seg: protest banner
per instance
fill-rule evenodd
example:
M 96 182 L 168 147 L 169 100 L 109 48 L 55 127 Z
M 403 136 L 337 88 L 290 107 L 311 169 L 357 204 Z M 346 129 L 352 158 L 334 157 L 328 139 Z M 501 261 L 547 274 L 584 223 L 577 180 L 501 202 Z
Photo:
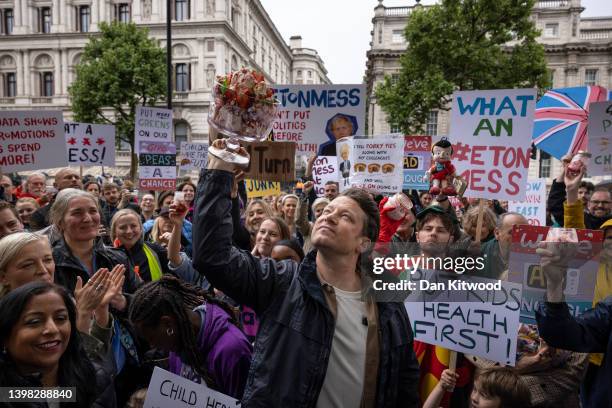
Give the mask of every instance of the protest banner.
M 111 125 L 82 123 L 74 122 L 65 122 L 64 126 L 68 163 L 71 165 L 76 165 L 89 166 L 94 165 L 115 166 L 115 126 Z
M 536 98 L 536 89 L 514 89 L 512 90 L 490 90 L 460 91 L 453 94 L 450 140 L 453 145 L 452 161 L 458 174 L 468 181 L 465 197 L 523 201 L 525 196 L 530 156 L 531 139 Z
M 314 187 L 317 197 L 322 197 L 324 194 L 324 186 L 329 181 L 339 182 L 338 159 L 336 156 L 319 156 L 314 161 L 312 169 L 312 178 L 314 183 Z M 343 165 L 341 161 L 342 168 L 345 173 L 350 171 L 350 162 Z
M 297 146 L 297 154 L 302 155 L 309 155 L 316 152 L 319 156 L 335 155 L 334 150 L 336 139 L 357 134 L 365 134 L 366 89 L 364 84 L 357 85 L 275 85 L 275 94 L 280 103 L 273 129 L 275 141 L 295 142 Z
M 144 408 L 163 408 L 167 407 L 182 408 L 205 407 L 224 408 L 235 408 L 240 406 L 239 401 L 231 397 L 211 389 L 205 385 L 194 382 L 165 370 L 159 367 L 155 367 L 148 387 L 144 404 Z
M 260 142 L 245 142 L 241 144 L 246 149 L 250 156 L 250 161 L 248 166 L 245 170 L 245 177 L 253 179 L 267 181 L 295 181 L 295 154 L 296 144 L 291 142 L 279 142 L 264 141 Z
M 592 103 L 589 106 L 588 129 L 588 152 L 592 154 L 591 160 L 587 168 L 589 176 L 604 176 L 612 174 L 612 101 Z
M 181 142 L 179 159 L 180 169 L 185 171 L 195 169 L 200 169 L 205 168 L 207 164 L 208 148 L 208 143 L 195 143 Z
M 404 157 L 403 189 L 429 190 L 429 182 L 423 180 L 425 173 L 431 165 L 431 150 L 432 140 L 431 136 L 405 136 Z
M 412 327 L 415 340 L 443 347 L 456 352 L 461 352 L 474 355 L 505 364 L 514 365 L 516 357 L 517 337 L 519 325 L 519 314 L 521 295 L 521 285 L 509 282 L 501 282 L 501 291 L 492 291 L 488 297 L 473 298 L 469 301 L 453 302 L 408 301 L 404 302 Z
M 23 111 L 1 110 L 0 115 L 0 171 L 7 172 L 33 170 L 66 166 L 68 164 L 65 143 L 62 111 Z
M 249 179 L 245 179 L 246 186 L 247 198 L 251 198 L 262 197 L 272 195 L 281 195 L 281 189 L 280 182 L 268 181 L 264 181 Z
M 176 147 L 174 143 L 170 142 L 140 142 L 139 167 L 139 185 L 141 190 L 174 190 L 176 187 Z
M 542 226 L 518 225 L 512 230 L 512 244 L 510 250 L 508 280 L 522 285 L 521 322 L 535 324 L 535 312 L 538 308 L 546 293 L 546 280 L 540 265 L 540 257 L 536 252 L 538 244 L 546 240 L 550 227 Z M 577 242 L 576 247 L 577 253 L 569 263 L 564 290 L 565 300 L 568 304 L 571 314 L 577 316 L 586 310 L 591 308 L 599 265 L 598 255 L 603 241 L 603 232 L 583 229 L 576 229 Z
M 546 225 L 546 203 L 547 199 L 546 184 L 546 180 L 543 178 L 539 178 L 534 180 L 528 180 L 526 187 L 526 195 L 524 201 L 508 201 L 508 211 L 512 212 L 516 212 L 523 215 L 528 221 L 529 225 L 544 226 Z
M 341 156 L 345 154 L 345 149 L 349 150 L 348 154 L 350 165 L 350 179 L 341 177 L 339 190 L 343 191 L 349 187 L 362 188 L 374 193 L 393 194 L 401 191 L 403 179 L 403 168 L 402 164 L 404 148 L 404 137 L 397 135 L 385 135 L 372 138 L 360 138 L 352 137 L 341 140 L 336 144 Z M 341 171 L 343 177 L 346 173 Z
M 139 153 L 140 142 L 172 142 L 173 127 L 172 124 L 173 117 L 171 109 L 156 108 L 150 107 L 139 106 L 136 108 L 135 123 L 135 143 L 136 153 Z

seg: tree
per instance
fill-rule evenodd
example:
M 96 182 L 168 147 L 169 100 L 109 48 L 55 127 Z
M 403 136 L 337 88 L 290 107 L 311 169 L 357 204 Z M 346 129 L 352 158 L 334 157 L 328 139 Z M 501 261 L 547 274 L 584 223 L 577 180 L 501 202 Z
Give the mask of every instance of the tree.
M 535 0 L 443 0 L 439 5 L 416 8 L 410 16 L 405 31 L 407 50 L 400 58 L 400 71 L 398 80 L 392 81 L 388 76 L 376 90 L 377 100 L 387 115 L 389 122 L 400 126 L 405 133 L 421 132 L 431 110 L 449 110 L 453 92 L 457 90 L 492 89 L 503 89 L 533 87 L 545 88 L 549 86 L 549 78 L 542 45 L 535 41 L 539 34 L 530 18 Z
M 136 105 L 153 106 L 161 99 L 166 99 L 166 53 L 159 45 L 157 41 L 148 37 L 148 30 L 139 28 L 133 23 L 125 24 L 116 21 L 110 24 L 103 21 L 100 25 L 101 36 L 92 37 L 86 46 L 80 62 L 76 68 L 76 79 L 69 88 L 75 120 L 80 122 L 112 124 L 116 126 L 117 145 L 122 141 L 129 144 L 131 151 L 130 177 L 134 179 L 137 167 L 137 158 L 134 152 L 134 125 Z

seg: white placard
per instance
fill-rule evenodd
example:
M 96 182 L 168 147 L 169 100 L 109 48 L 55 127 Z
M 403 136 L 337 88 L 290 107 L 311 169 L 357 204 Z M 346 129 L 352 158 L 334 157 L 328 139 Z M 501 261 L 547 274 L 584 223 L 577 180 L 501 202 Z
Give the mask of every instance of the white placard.
M 0 169 L 4 172 L 31 170 L 36 170 L 66 166 L 68 164 L 65 143 L 62 111 L 24 111 L 2 110 L 0 114 Z
M 180 170 L 202 169 L 206 167 L 207 163 L 208 147 L 208 143 L 195 143 L 181 142 L 179 160 Z
M 592 103 L 589 106 L 588 131 L 588 150 L 592 155 L 590 162 L 587 169 L 589 176 L 608 176 L 612 175 L 612 101 Z
M 173 133 L 172 122 L 173 117 L 172 110 L 168 109 L 148 107 L 139 106 L 136 108 L 135 123 L 135 145 L 136 153 L 139 153 L 140 142 L 169 142 L 173 141 L 172 136 Z
M 314 186 L 317 197 L 322 197 L 324 194 L 325 184 L 330 181 L 339 182 L 339 174 L 338 170 L 339 164 L 336 156 L 319 156 L 314 160 L 312 171 L 312 176 L 315 186 Z M 347 171 L 343 174 L 347 174 L 350 170 L 350 163 L 344 163 L 343 168 Z
M 511 212 L 516 212 L 521 214 L 528 220 L 529 225 L 544 226 L 546 225 L 546 203 L 547 199 L 546 186 L 546 180 L 543 178 L 539 178 L 534 180 L 528 180 L 527 187 L 526 196 L 523 201 L 508 201 L 508 210 Z
M 96 165 L 115 166 L 115 126 L 102 124 L 93 124 L 73 122 L 65 122 L 64 127 L 68 160 L 69 164 L 86 166 Z

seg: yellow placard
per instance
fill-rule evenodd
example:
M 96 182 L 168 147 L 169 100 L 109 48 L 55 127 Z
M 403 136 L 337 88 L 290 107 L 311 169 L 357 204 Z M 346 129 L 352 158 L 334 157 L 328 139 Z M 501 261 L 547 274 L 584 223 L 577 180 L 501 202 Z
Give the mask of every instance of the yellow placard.
M 271 195 L 280 195 L 281 189 L 280 182 L 268 181 L 264 181 L 249 179 L 245 179 L 246 186 L 247 198 L 251 198 L 260 197 Z

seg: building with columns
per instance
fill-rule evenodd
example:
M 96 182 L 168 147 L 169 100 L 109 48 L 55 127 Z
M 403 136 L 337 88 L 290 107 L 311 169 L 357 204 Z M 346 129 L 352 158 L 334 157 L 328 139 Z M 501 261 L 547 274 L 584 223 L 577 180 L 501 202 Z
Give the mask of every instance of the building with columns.
M 294 83 L 298 72 L 311 72 L 316 83 L 329 82 L 324 64 L 315 50 L 301 47 L 301 41 L 288 46 L 259 0 L 170 0 L 172 16 L 172 41 L 174 92 L 173 101 L 174 131 L 176 142 L 208 140 L 207 112 L 216 75 L 239 69 L 244 66 L 262 71 L 270 83 Z M 150 36 L 159 40 L 161 46 L 165 48 L 166 28 L 166 1 L 158 0 L 0 0 L 0 109 L 62 109 L 66 119 L 72 119 L 68 88 L 75 78 L 75 68 L 89 37 L 97 34 L 100 21 L 132 22 L 149 29 Z M 129 166 L 129 153 L 121 147 L 117 155 L 118 166 Z
M 546 58 L 553 84 L 555 88 L 589 85 L 598 85 L 612 89 L 612 16 L 604 17 L 581 17 L 581 13 L 585 10 L 580 0 L 537 0 L 531 17 L 542 33 L 538 41 L 544 45 Z M 403 34 L 408 19 L 412 11 L 419 7 L 428 7 L 419 4 L 419 0 L 415 5 L 400 7 L 385 7 L 382 0 L 378 0 L 378 4 L 374 11 L 372 37 L 367 55 L 365 79 L 369 96 L 368 109 L 369 135 L 380 134 L 400 130 L 386 121 L 386 115 L 376 101 L 375 90 L 378 84 L 382 82 L 386 76 L 398 75 L 400 68 L 399 58 L 406 49 L 406 44 Z M 560 162 L 547 154 L 538 150 L 536 160 L 531 160 L 530 171 L 530 178 L 543 177 L 553 180 L 560 168 Z M 450 111 L 432 111 L 423 132 L 432 135 L 447 135 L 449 130 Z

